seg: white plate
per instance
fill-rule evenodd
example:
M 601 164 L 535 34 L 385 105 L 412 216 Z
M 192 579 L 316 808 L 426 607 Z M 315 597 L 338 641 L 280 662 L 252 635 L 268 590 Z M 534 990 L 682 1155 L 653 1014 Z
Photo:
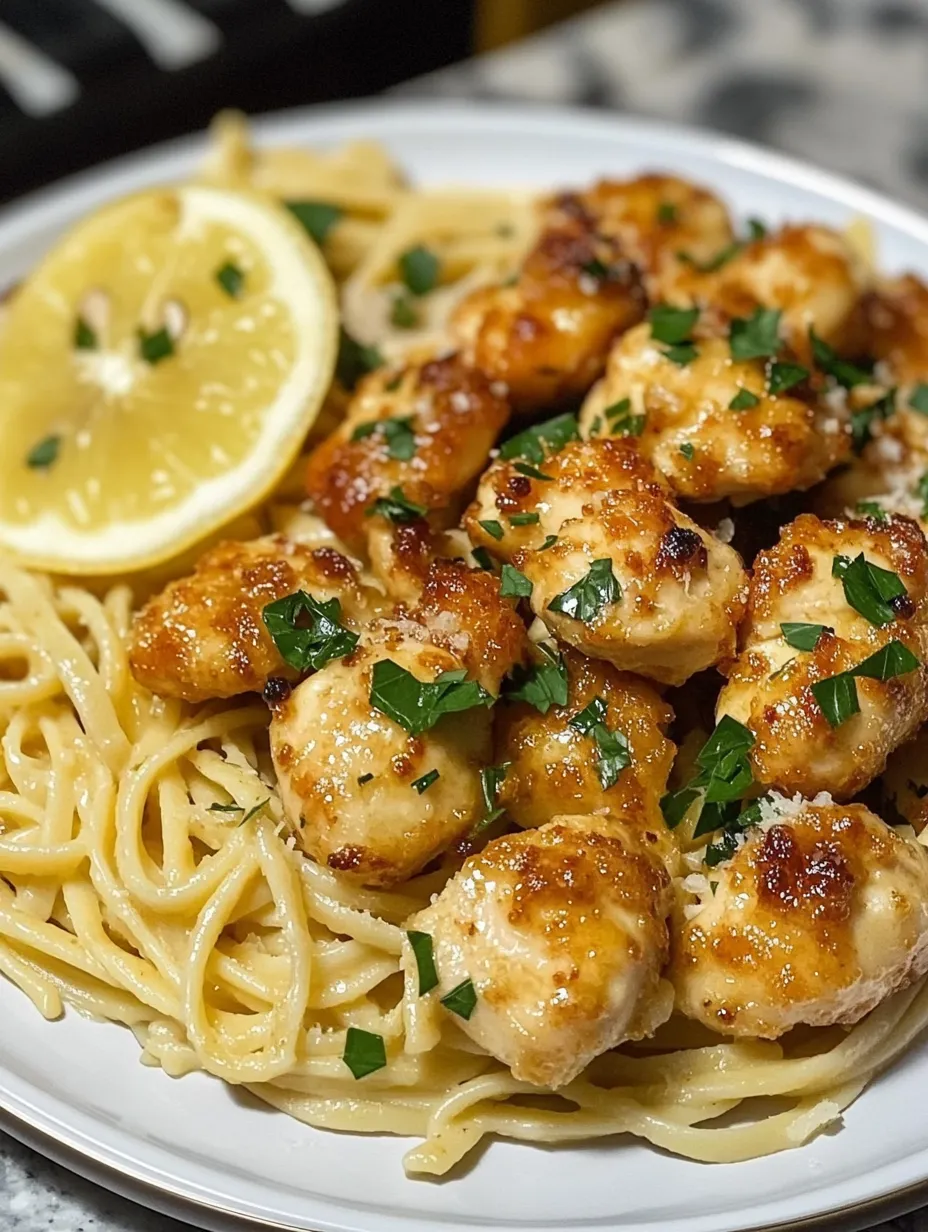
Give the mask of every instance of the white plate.
M 200 1074 L 176 1081 L 139 1064 L 136 1042 L 127 1030 L 69 1016 L 61 1023 L 45 1023 L 17 990 L 0 985 L 0 1104 L 10 1131 L 71 1167 L 132 1197 L 208 1227 L 224 1229 L 251 1219 L 267 1226 L 328 1232 L 424 1232 L 471 1227 L 493 1232 L 621 1228 L 626 1232 L 739 1232 L 760 1227 L 792 1226 L 831 1212 L 858 1226 L 877 1217 L 873 1201 L 895 1194 L 897 1206 L 919 1201 L 912 1187 L 928 1179 L 928 1121 L 915 1111 L 928 1091 L 928 1044 L 914 1049 L 851 1108 L 840 1131 L 795 1151 L 754 1162 L 712 1166 L 681 1161 L 628 1139 L 554 1150 L 493 1141 L 445 1182 L 407 1181 L 401 1168 L 404 1141 L 322 1132 L 301 1125 Z M 381 140 L 416 179 L 433 183 L 556 186 L 651 168 L 668 168 L 711 185 L 746 217 L 816 219 L 840 225 L 861 214 L 874 222 L 884 267 L 928 272 L 928 222 L 862 188 L 788 160 L 724 139 L 651 123 L 575 112 L 421 104 L 396 107 L 379 103 L 303 112 L 259 125 L 266 141 L 329 145 L 360 136 Z M 113 196 L 186 173 L 200 159 L 202 141 L 163 147 L 83 177 L 9 211 L 0 222 L 0 285 L 23 273 L 68 222 Z

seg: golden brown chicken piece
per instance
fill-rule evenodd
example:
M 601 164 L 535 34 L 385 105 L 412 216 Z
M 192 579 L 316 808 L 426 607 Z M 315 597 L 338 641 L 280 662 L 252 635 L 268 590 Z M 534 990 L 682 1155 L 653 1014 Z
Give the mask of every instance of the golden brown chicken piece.
M 588 655 L 667 684 L 676 684 L 735 653 L 735 629 L 743 610 L 747 580 L 736 552 L 703 530 L 669 503 L 659 478 L 628 439 L 601 439 L 570 443 L 543 463 L 542 471 L 513 460 L 497 462 L 485 473 L 464 522 L 471 539 L 502 559 L 511 561 L 531 583 L 530 606 L 558 638 Z M 487 532 L 486 523 L 499 522 L 499 534 Z
M 407 617 L 372 622 L 354 653 L 330 663 L 298 686 L 276 710 L 270 728 L 271 750 L 285 811 L 304 850 L 319 862 L 370 885 L 387 885 L 405 881 L 467 832 L 483 817 L 480 769 L 492 760 L 490 704 L 504 676 L 527 652 L 524 626 L 510 603 L 500 598 L 498 580 L 487 572 L 468 571 L 457 562 L 437 562 L 430 571 L 420 606 Z M 460 713 L 450 709 L 431 726 L 419 727 L 423 706 L 409 700 L 418 682 L 431 685 L 445 672 L 466 674 L 469 691 L 480 685 L 487 691 Z M 384 670 L 402 678 L 399 683 L 377 684 Z M 389 703 L 390 698 L 410 722 L 400 723 Z
M 780 393 L 769 393 L 768 362 L 759 359 L 734 361 L 728 338 L 699 338 L 696 357 L 683 365 L 668 357 L 668 349 L 655 340 L 647 322 L 628 331 L 611 349 L 606 374 L 589 393 L 580 416 L 581 428 L 585 436 L 607 436 L 635 427 L 641 452 L 668 481 L 674 493 L 688 500 L 706 502 L 727 499 L 738 505 L 813 486 L 851 453 L 849 417 L 818 399 L 805 380 Z
M 623 823 L 668 864 L 672 864 L 677 850 L 659 808 L 676 750 L 665 734 L 673 715 L 654 688 L 639 678 L 567 649 L 562 656 L 566 678 L 567 704 L 551 706 L 545 714 L 523 701 L 497 705 L 494 718 L 494 755 L 496 763 L 509 766 L 495 799 L 517 825 L 537 828 L 568 809 L 575 813 L 608 815 Z M 603 723 L 611 737 L 603 745 L 597 737 L 596 723 Z
M 141 609 L 134 619 L 129 649 L 130 665 L 135 679 L 156 693 L 195 702 L 262 690 L 271 675 L 295 680 L 297 674 L 283 662 L 264 624 L 261 613 L 268 604 L 303 589 L 322 602 L 338 598 L 344 623 L 355 630 L 379 609 L 380 596 L 362 586 L 352 562 L 330 547 L 309 548 L 277 534 L 248 542 L 225 542 L 204 553 L 192 575 L 172 582 Z
M 829 228 L 812 224 L 789 226 L 747 244 L 717 270 L 692 279 L 685 295 L 667 294 L 675 302 L 691 302 L 708 307 L 721 321 L 750 317 L 759 307 L 781 311 L 781 338 L 804 365 L 812 367 L 812 353 L 809 340 L 810 328 L 827 344 L 840 350 L 854 347 L 860 334 L 855 310 L 870 281 L 868 271 L 845 238 Z
M 844 800 L 854 795 L 881 773 L 892 750 L 910 737 L 928 717 L 928 547 L 919 526 L 907 519 L 822 522 L 813 515 L 802 515 L 784 529 L 777 545 L 758 556 L 754 567 L 747 620 L 741 631 L 741 652 L 718 699 L 717 715 L 729 714 L 754 732 L 755 743 L 750 753 L 756 781 L 810 797 L 824 791 Z M 797 648 L 787 640 L 783 624 L 821 627 L 813 649 Z M 829 718 L 830 692 L 839 692 L 840 715 Z M 843 686 L 825 686 L 817 700 L 815 689 L 823 682 L 840 676 Z M 858 698 L 859 712 L 841 699 L 848 690 Z M 876 659 L 860 674 L 861 666 L 874 655 Z M 848 682 L 845 673 L 858 673 Z
M 851 393 L 880 412 L 868 417 L 868 440 L 853 465 L 830 480 L 817 502 L 818 511 L 836 517 L 864 502 L 918 519 L 928 528 L 928 392 L 923 386 L 928 379 L 928 286 L 912 274 L 886 283 L 863 298 L 859 311 L 861 349 L 878 361 L 875 374 L 883 385 Z M 896 386 L 895 398 L 887 397 L 888 386 Z M 884 419 L 885 408 L 892 406 L 894 412 Z
M 441 997 L 470 980 L 477 998 L 471 1017 L 454 1019 L 458 1028 L 511 1069 L 517 1079 L 545 1087 L 561 1087 L 572 1081 L 593 1058 L 624 1041 L 649 1036 L 670 1014 L 673 993 L 659 975 L 667 957 L 670 880 L 660 861 L 651 856 L 628 829 L 591 816 L 564 816 L 534 830 L 499 838 L 469 860 L 411 926 L 432 936 Z
M 349 406 L 345 422 L 312 452 L 307 465 L 306 488 L 317 510 L 340 540 L 355 550 L 364 550 L 369 534 L 387 519 L 377 514 L 374 502 L 398 497 L 407 506 L 393 513 L 394 520 L 412 520 L 418 509 L 437 526 L 453 525 L 469 485 L 482 470 L 491 447 L 509 415 L 508 403 L 482 374 L 467 366 L 458 355 L 407 365 L 400 373 L 387 368 L 370 374 L 360 385 Z
M 506 382 L 515 408 L 529 410 L 582 396 L 602 372 L 612 339 L 643 317 L 648 279 L 669 264 L 678 265 L 676 254 L 683 247 L 708 258 L 732 239 L 726 210 L 710 193 L 671 177 L 645 176 L 625 182 L 602 181 L 585 193 L 565 193 L 545 203 L 541 236 L 512 283 L 476 290 L 458 306 L 452 324 L 470 362 L 496 380 Z
M 677 1008 L 714 1030 L 740 1037 L 776 1038 L 800 1023 L 818 1026 L 855 1023 L 888 996 L 928 971 L 928 853 L 917 843 L 905 840 L 862 805 L 805 805 L 793 807 L 781 800 L 784 815 L 749 831 L 744 843 L 730 860 L 708 871 L 705 887 L 675 923 L 670 974 L 676 988 Z

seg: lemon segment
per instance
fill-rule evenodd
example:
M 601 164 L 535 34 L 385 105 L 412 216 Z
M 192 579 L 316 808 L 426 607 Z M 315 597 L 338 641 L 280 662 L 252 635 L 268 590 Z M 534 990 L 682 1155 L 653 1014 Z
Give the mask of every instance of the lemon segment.
M 143 193 L 105 208 L 73 229 L 18 289 L 0 333 L 0 546 L 32 566 L 68 573 L 107 574 L 142 569 L 177 554 L 261 500 L 288 470 L 316 416 L 333 377 L 339 315 L 333 282 L 317 250 L 285 210 L 256 194 L 192 185 Z

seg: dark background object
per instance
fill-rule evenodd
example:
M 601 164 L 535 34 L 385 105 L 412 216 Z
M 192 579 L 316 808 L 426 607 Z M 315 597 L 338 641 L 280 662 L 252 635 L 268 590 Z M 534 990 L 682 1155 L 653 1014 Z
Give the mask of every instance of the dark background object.
M 44 183 L 150 143 L 204 127 L 218 110 L 232 106 L 250 113 L 369 94 L 469 55 L 476 34 L 472 0 L 338 0 L 301 6 L 324 11 L 300 12 L 284 0 L 181 0 L 181 9 L 207 20 L 199 28 L 214 49 L 174 68 L 141 35 L 96 0 L 3 0 L 0 22 L 26 45 L 69 75 L 77 84 L 74 101 L 42 114 L 28 114 L 9 89 L 0 90 L 0 200 L 7 200 Z

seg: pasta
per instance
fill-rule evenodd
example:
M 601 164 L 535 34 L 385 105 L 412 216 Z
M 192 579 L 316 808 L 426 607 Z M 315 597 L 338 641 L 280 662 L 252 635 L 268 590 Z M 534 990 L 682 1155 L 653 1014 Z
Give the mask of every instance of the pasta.
M 924 976 L 892 995 L 853 1027 L 799 1028 L 780 1040 L 726 1038 L 674 1016 L 651 1037 L 602 1054 L 557 1092 L 540 1091 L 481 1050 L 440 1007 L 436 990 L 420 997 L 408 922 L 443 888 L 454 868 L 427 871 L 394 888 L 371 889 L 302 856 L 284 812 L 270 755 L 268 706 L 247 698 L 194 705 L 153 694 L 133 677 L 127 649 L 140 583 L 85 587 L 32 574 L 3 561 L 0 583 L 0 968 L 50 1020 L 67 1008 L 129 1026 L 140 1043 L 142 1060 L 176 1077 L 198 1069 L 247 1089 L 280 1111 L 316 1127 L 417 1138 L 405 1157 L 409 1174 L 444 1175 L 488 1134 L 548 1144 L 630 1133 L 687 1159 L 726 1163 L 796 1147 L 839 1119 L 843 1108 L 928 1025 L 928 989 Z M 325 198 L 346 210 L 326 243 L 326 256 L 341 283 L 346 326 L 362 340 L 377 341 L 387 356 L 433 347 L 463 294 L 512 270 L 533 239 L 535 213 L 519 195 L 410 190 L 381 150 L 360 144 L 325 156 L 302 151 L 251 152 L 241 120 L 227 116 L 218 124 L 214 154 L 203 174 L 217 183 L 260 188 L 283 198 Z M 397 256 L 417 242 L 439 250 L 453 286 L 432 298 L 419 329 L 398 331 L 389 323 Z M 352 1028 L 381 1037 L 388 1063 L 358 1083 L 343 1059 Z M 293 530 L 303 519 L 291 481 L 258 517 L 262 529 Z

